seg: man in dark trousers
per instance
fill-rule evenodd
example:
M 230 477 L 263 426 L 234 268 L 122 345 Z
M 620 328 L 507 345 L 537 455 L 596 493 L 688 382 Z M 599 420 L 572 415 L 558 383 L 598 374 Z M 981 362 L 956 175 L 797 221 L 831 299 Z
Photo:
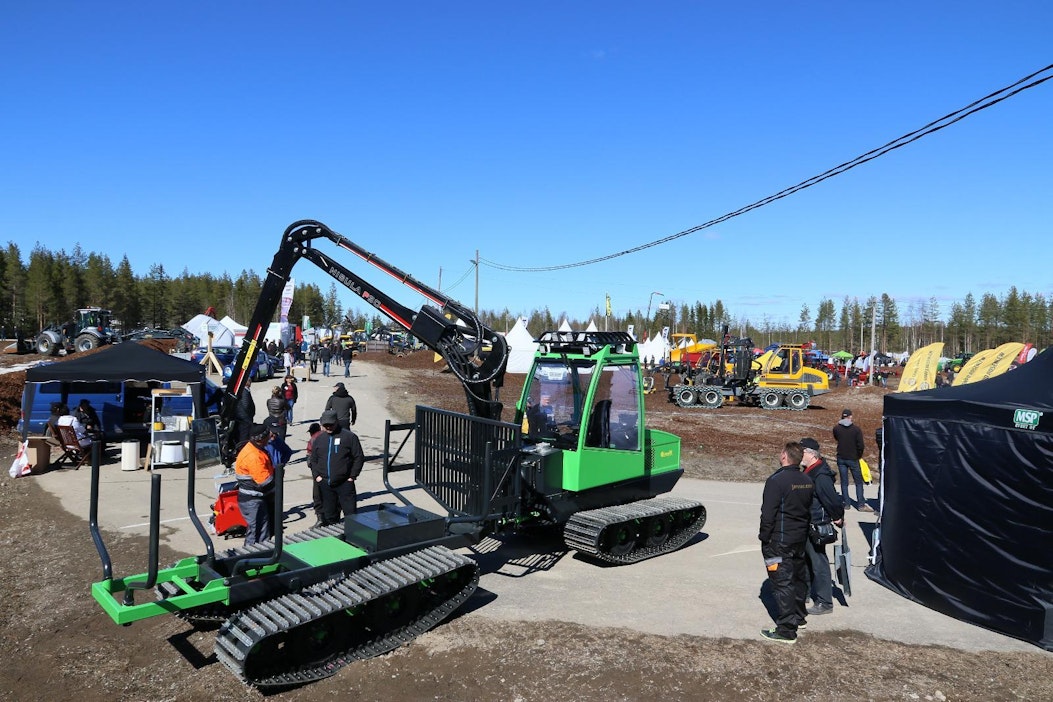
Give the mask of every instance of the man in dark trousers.
M 318 351 L 318 356 L 322 363 L 323 371 L 323 375 L 327 378 L 330 374 L 330 366 L 332 358 L 332 352 L 330 346 L 327 344 L 322 344 Z
M 324 525 L 339 524 L 342 512 L 345 517 L 356 512 L 356 497 L 355 480 L 361 472 L 365 458 L 360 442 L 356 434 L 341 427 L 337 420 L 336 413 L 331 410 L 325 410 L 320 417 L 322 431 L 312 441 L 312 449 L 308 461 L 315 483 L 320 485 Z
M 342 429 L 349 431 L 351 426 L 354 425 L 357 419 L 357 409 L 355 401 L 353 397 L 349 395 L 343 382 L 334 385 L 334 391 L 328 399 L 324 409 L 334 411 L 338 421 Z
M 341 349 L 341 359 L 344 365 L 344 378 L 350 377 L 350 369 L 353 358 L 353 349 L 350 343 L 348 343 Z
M 762 637 L 768 640 L 791 644 L 796 642 L 798 626 L 805 622 L 806 614 L 805 605 L 808 589 L 808 574 L 804 547 L 808 537 L 811 504 L 814 492 L 814 485 L 811 479 L 800 471 L 803 449 L 799 443 L 791 442 L 785 445 L 780 455 L 780 468 L 766 480 L 763 492 L 759 533 L 764 561 L 777 609 L 776 627 L 760 631 Z
M 812 479 L 815 487 L 811 508 L 811 524 L 830 523 L 838 527 L 843 527 L 844 510 L 834 485 L 834 473 L 820 453 L 819 443 L 813 438 L 802 438 L 800 442 L 804 453 L 802 467 L 804 474 Z M 814 605 L 807 610 L 808 615 L 818 615 L 830 613 L 833 608 L 831 570 L 825 544 L 817 543 L 815 539 L 808 538 L 805 550 L 809 565 L 810 583 L 809 593 Z
M 873 512 L 872 508 L 866 503 L 864 496 L 864 485 L 859 460 L 864 456 L 864 440 L 862 430 L 853 423 L 852 410 L 847 408 L 842 411 L 841 420 L 833 427 L 832 434 L 837 443 L 836 458 L 841 481 L 842 504 L 846 509 L 851 505 L 848 494 L 848 477 L 850 472 L 855 483 L 856 493 L 856 508 L 863 512 Z

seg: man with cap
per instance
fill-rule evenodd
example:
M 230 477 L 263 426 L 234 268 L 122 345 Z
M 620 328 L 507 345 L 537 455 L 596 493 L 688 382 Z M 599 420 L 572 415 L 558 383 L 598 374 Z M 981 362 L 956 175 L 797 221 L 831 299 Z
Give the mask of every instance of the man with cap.
M 312 449 L 308 461 L 315 484 L 319 486 L 321 493 L 323 524 L 327 525 L 339 523 L 342 511 L 345 517 L 356 512 L 356 496 L 355 479 L 360 475 L 365 459 L 359 439 L 356 434 L 341 427 L 333 410 L 325 410 L 319 420 L 322 430 L 312 441 Z
M 837 443 L 836 458 L 841 481 L 842 504 L 846 508 L 851 506 L 848 494 L 848 477 L 850 472 L 855 483 L 856 493 L 856 507 L 859 511 L 868 512 L 874 512 L 865 501 L 864 494 L 864 485 L 859 460 L 864 456 L 864 439 L 861 429 L 853 424 L 852 409 L 845 408 L 841 415 L 841 420 L 833 427 L 832 434 Z
M 235 463 L 235 475 L 238 486 L 238 506 L 248 526 L 245 542 L 245 547 L 271 538 L 273 534 L 274 504 L 274 466 L 271 458 L 265 448 L 271 438 L 271 433 L 268 427 L 262 424 L 252 424 L 249 433 L 249 439 L 238 453 Z
M 339 382 L 334 385 L 334 391 L 328 400 L 324 409 L 334 411 L 336 415 L 338 423 L 343 430 L 349 431 L 351 426 L 357 421 L 357 409 L 355 401 L 353 397 L 349 395 L 343 382 Z
M 802 438 L 799 442 L 803 450 L 802 467 L 803 473 L 811 478 L 815 486 L 810 509 L 811 524 L 831 523 L 842 528 L 844 511 L 834 485 L 834 473 L 820 453 L 819 443 L 813 438 Z M 810 586 L 809 591 L 813 604 L 806 612 L 810 615 L 818 615 L 830 613 L 833 607 L 832 592 L 832 582 L 829 559 L 825 550 L 826 545 L 809 538 L 805 545 L 805 552 L 810 568 Z

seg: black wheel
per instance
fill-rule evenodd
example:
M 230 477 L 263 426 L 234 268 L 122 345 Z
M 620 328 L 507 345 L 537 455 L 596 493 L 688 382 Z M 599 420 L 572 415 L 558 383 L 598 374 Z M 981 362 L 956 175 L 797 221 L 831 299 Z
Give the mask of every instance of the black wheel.
M 55 355 L 58 351 L 58 345 L 54 343 L 52 339 L 45 334 L 37 338 L 35 344 L 37 353 L 41 355 Z
M 635 524 L 628 522 L 610 527 L 605 535 L 604 544 L 604 550 L 609 553 L 616 556 L 621 556 L 626 554 L 633 550 L 638 535 Z
M 668 539 L 671 533 L 674 521 L 671 515 L 667 514 L 661 514 L 647 519 L 644 524 L 645 535 L 645 545 L 648 547 L 657 547 L 663 545 Z
M 695 405 L 698 400 L 698 396 L 695 390 L 689 387 L 685 387 L 676 392 L 676 403 L 682 407 L 687 407 Z
M 705 407 L 712 408 L 719 408 L 723 403 L 723 395 L 719 390 L 713 389 L 704 390 L 701 400 Z
M 810 402 L 810 399 L 808 395 L 802 392 L 793 392 L 786 399 L 786 403 L 792 410 L 803 410 L 807 408 Z
M 75 339 L 75 349 L 79 352 L 84 352 L 92 350 L 99 346 L 99 339 L 91 334 L 82 334 Z
M 772 391 L 765 391 L 760 396 L 760 406 L 766 409 L 777 409 L 782 405 L 783 397 L 780 393 Z

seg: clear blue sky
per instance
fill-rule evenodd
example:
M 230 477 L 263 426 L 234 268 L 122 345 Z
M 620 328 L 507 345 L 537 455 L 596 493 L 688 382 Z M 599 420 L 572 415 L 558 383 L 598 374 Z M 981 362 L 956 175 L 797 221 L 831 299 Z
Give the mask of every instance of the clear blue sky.
M 138 274 L 161 262 L 169 273 L 265 271 L 288 223 L 316 218 L 428 284 L 439 285 L 465 304 L 474 303 L 473 256 L 512 266 L 560 265 L 602 256 L 675 234 L 773 194 L 926 124 L 1053 62 L 1053 2 L 1023 1 L 645 2 L 55 2 L 8 3 L 0 15 L 0 152 L 0 240 L 19 243 L 25 260 L 38 240 L 51 250 L 83 248 L 108 254 L 115 265 L 126 253 Z M 1053 91 L 1052 80 L 866 165 L 766 207 L 666 245 L 597 265 L 545 273 L 512 273 L 481 267 L 480 307 L 523 313 L 540 306 L 581 318 L 609 295 L 618 314 L 646 309 L 653 290 L 678 303 L 721 299 L 738 320 L 796 323 L 803 302 L 815 312 L 819 299 L 891 294 L 903 316 L 913 302 L 937 297 L 945 313 L 968 292 L 1004 294 L 1010 286 L 1052 297 Z M 303 262 L 294 274 L 327 290 L 331 279 Z M 414 307 L 422 301 L 382 280 L 384 288 Z

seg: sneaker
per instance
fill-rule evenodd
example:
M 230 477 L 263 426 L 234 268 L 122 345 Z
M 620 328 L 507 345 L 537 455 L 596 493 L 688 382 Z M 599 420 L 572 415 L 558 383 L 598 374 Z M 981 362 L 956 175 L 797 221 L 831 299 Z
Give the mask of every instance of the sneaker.
M 814 606 L 807 609 L 807 613 L 810 615 L 820 615 L 832 613 L 833 605 L 822 605 L 818 604 Z
M 862 512 L 866 512 L 873 513 L 874 509 L 864 502 L 857 507 L 858 511 Z
M 796 638 L 790 638 L 778 633 L 774 627 L 769 629 L 765 629 L 760 632 L 762 637 L 768 640 L 788 644 L 793 644 L 796 642 Z
M 806 621 L 800 623 L 797 627 L 798 631 L 801 631 L 807 629 L 807 625 L 808 626 Z

